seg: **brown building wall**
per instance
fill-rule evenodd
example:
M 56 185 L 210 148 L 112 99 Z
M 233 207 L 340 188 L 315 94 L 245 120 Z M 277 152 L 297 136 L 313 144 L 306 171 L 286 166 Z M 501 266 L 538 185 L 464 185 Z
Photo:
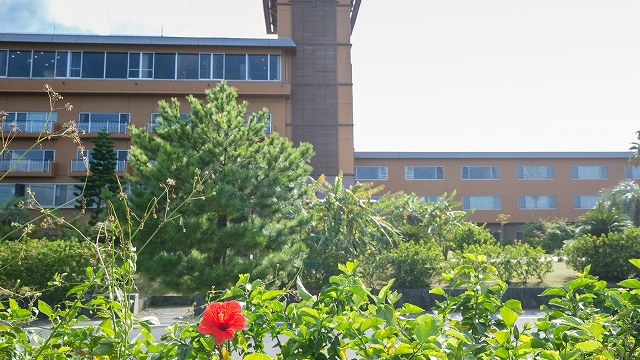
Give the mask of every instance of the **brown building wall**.
M 489 156 L 481 158 L 435 158 L 423 159 L 401 158 L 355 158 L 356 166 L 388 166 L 388 181 L 373 181 L 377 185 L 384 185 L 385 191 L 392 192 L 402 191 L 422 196 L 438 196 L 456 191 L 456 201 L 462 201 L 462 197 L 476 195 L 501 196 L 501 210 L 476 210 L 470 218 L 473 222 L 495 224 L 497 216 L 502 213 L 510 215 L 509 223 L 523 223 L 530 222 L 543 218 L 563 218 L 573 222 L 587 210 L 573 208 L 573 197 L 579 195 L 598 195 L 601 190 L 625 180 L 625 167 L 628 163 L 628 157 L 616 153 L 615 157 L 599 158 L 530 158 L 532 153 L 523 153 L 520 158 L 501 159 Z M 519 210 L 518 197 L 526 195 L 551 195 L 556 197 L 557 208 L 546 210 Z M 444 166 L 444 180 L 405 180 L 405 166 Z M 555 173 L 554 180 L 517 180 L 516 167 L 527 165 L 553 166 Z M 461 180 L 461 170 L 462 166 L 495 166 L 500 168 L 500 180 Z M 571 176 L 571 166 L 608 166 L 608 180 L 573 180 Z

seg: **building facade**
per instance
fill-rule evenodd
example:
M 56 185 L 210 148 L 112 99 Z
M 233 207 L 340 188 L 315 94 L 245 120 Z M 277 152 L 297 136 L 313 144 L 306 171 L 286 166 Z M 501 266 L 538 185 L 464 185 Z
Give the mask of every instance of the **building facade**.
M 600 190 L 625 179 L 637 179 L 638 170 L 627 166 L 628 153 L 354 153 L 353 106 L 351 64 L 351 36 L 360 6 L 360 0 L 263 0 L 266 32 L 278 36 L 270 39 L 182 38 L 150 36 L 114 36 L 23 34 L 0 34 L 0 109 L 8 113 L 2 132 L 14 136 L 9 152 L 5 151 L 0 159 L 0 173 L 5 175 L 0 186 L 0 202 L 14 195 L 23 195 L 31 188 L 41 206 L 73 208 L 74 186 L 87 169 L 82 156 L 91 157 L 90 141 L 102 128 L 111 133 L 118 156 L 117 173 L 126 173 L 130 139 L 126 129 L 131 124 L 153 131 L 158 101 L 179 98 L 188 113 L 185 95 L 199 96 L 223 80 L 237 89 L 240 100 L 248 101 L 250 114 L 267 107 L 271 115 L 270 129 L 287 137 L 295 143 L 308 142 L 314 145 L 313 176 L 324 174 L 330 179 L 343 172 L 346 185 L 355 181 L 370 181 L 385 185 L 386 190 L 415 193 L 430 201 L 443 194 L 455 191 L 464 209 L 476 209 L 471 220 L 494 225 L 498 214 L 509 214 L 511 224 L 521 224 L 545 217 L 559 217 L 573 221 L 593 205 Z M 45 141 L 39 148 L 29 148 L 45 130 L 51 132 L 62 128 L 69 120 L 76 123 L 87 151 L 80 155 L 75 144 L 65 139 Z M 73 106 L 72 112 L 51 108 L 42 87 L 48 83 Z M 510 237 L 516 237 L 517 227 L 513 227 Z

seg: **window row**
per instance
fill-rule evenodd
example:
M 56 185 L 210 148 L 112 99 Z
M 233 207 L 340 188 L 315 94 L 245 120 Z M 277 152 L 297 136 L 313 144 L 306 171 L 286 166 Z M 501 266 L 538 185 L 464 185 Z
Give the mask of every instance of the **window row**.
M 105 130 L 111 134 L 126 134 L 128 125 L 131 123 L 131 114 L 127 113 L 101 113 L 81 112 L 78 116 L 77 128 L 80 133 L 95 133 Z M 57 122 L 57 112 L 8 112 L 6 120 L 2 123 L 2 132 L 9 132 L 38 133 L 52 131 L 52 125 Z M 152 133 L 157 124 L 158 113 L 152 113 L 147 126 L 148 131 Z M 272 121 L 271 114 L 269 114 L 269 121 L 265 130 L 265 134 L 271 134 L 272 130 Z M 181 113 L 180 118 L 186 121 L 189 115 L 188 113 Z M 247 122 L 251 115 L 247 113 Z
M 500 180 L 501 172 L 499 166 L 462 166 L 460 169 L 460 178 L 463 180 Z M 405 180 L 444 180 L 444 166 L 405 166 L 404 170 Z M 551 166 L 518 166 L 516 169 L 516 179 L 521 180 L 555 180 L 555 169 Z M 571 166 L 571 179 L 576 180 L 607 180 L 609 176 L 607 166 Z M 372 181 L 373 180 L 388 180 L 388 166 L 356 166 L 355 171 L 356 180 Z M 640 179 L 640 167 L 636 167 L 626 166 L 625 173 L 627 179 Z
M 17 172 L 40 173 L 46 173 L 50 171 L 51 167 L 51 163 L 55 161 L 55 150 L 15 150 L 11 149 L 2 153 L 0 157 L 0 172 Z M 69 164 L 71 172 L 86 172 L 92 157 L 92 151 L 89 149 L 82 152 L 76 151 L 76 157 Z M 125 172 L 126 168 L 126 163 L 129 154 L 129 150 L 115 150 L 116 156 L 115 172 Z
M 229 80 L 252 81 L 281 81 L 281 55 L 269 54 L 236 54 L 120 52 L 58 51 L 18 50 L 0 50 L 0 77 L 31 78 L 137 79 L 186 80 Z
M 27 198 L 27 200 L 35 200 L 36 204 L 32 204 L 34 208 L 74 208 L 78 203 L 79 195 L 83 192 L 84 183 L 42 183 L 20 184 L 12 184 L 4 183 L 0 185 L 0 205 L 5 203 L 13 197 L 18 197 Z M 126 193 L 129 193 L 130 187 L 124 183 L 123 188 Z
M 556 196 L 552 195 L 522 195 L 518 197 L 518 209 L 523 210 L 553 210 L 557 209 L 557 205 Z M 462 196 L 462 206 L 464 210 L 502 210 L 502 201 L 501 196 Z M 581 210 L 586 210 L 595 207 L 600 197 L 599 195 L 575 195 L 572 200 L 574 209 Z M 437 201 L 438 197 L 429 196 L 425 196 L 425 200 L 432 202 Z

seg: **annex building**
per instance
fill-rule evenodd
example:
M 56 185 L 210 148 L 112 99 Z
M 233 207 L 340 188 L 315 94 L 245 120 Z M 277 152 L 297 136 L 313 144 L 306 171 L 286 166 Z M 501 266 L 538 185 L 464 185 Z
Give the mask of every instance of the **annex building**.
M 265 107 L 271 112 L 270 130 L 284 135 L 295 143 L 306 142 L 313 144 L 316 155 L 313 160 L 314 176 L 324 174 L 331 178 L 343 171 L 345 182 L 370 181 L 384 185 L 387 191 L 413 192 L 431 201 L 443 193 L 455 192 L 464 209 L 476 209 L 471 220 L 494 225 L 498 214 L 510 214 L 509 237 L 516 238 L 520 224 L 544 217 L 562 217 L 573 221 L 593 205 L 600 190 L 626 179 L 638 179 L 640 170 L 628 166 L 629 153 L 437 153 L 354 152 L 353 135 L 353 84 L 351 72 L 351 36 L 362 0 L 263 0 L 266 33 L 278 35 L 272 39 L 26 34 L 0 34 L 0 109 L 8 113 L 2 132 L 15 135 L 10 148 L 0 157 L 0 173 L 5 175 L 0 186 L 0 201 L 32 190 L 40 204 L 54 209 L 68 203 L 86 167 L 74 144 L 64 139 L 45 141 L 41 147 L 28 149 L 43 131 L 54 131 L 70 120 L 75 121 L 85 144 L 103 128 L 112 134 L 118 158 L 116 173 L 126 173 L 130 141 L 126 128 L 131 124 L 153 131 L 158 100 L 177 97 L 189 112 L 184 97 L 190 94 L 198 96 L 222 80 L 237 88 L 240 99 L 249 102 L 249 112 L 256 112 Z M 43 89 L 44 84 L 49 84 L 74 106 L 72 111 L 57 110 L 52 112 Z M 90 147 L 84 155 L 91 157 Z

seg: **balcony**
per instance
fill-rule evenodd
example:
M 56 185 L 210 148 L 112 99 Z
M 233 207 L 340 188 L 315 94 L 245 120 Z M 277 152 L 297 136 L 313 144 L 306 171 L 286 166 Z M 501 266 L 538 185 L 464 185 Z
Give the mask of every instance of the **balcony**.
M 77 122 L 77 128 L 79 132 L 81 137 L 95 137 L 100 131 L 105 130 L 113 136 L 111 137 L 127 137 L 127 131 L 128 123 L 123 123 L 116 121 L 92 121 L 88 122 Z
M 3 133 L 12 135 L 18 138 L 31 138 L 39 136 L 44 133 L 48 133 L 48 134 L 56 132 L 60 130 L 59 124 L 57 122 L 47 121 L 21 120 L 17 121 L 5 122 L 2 125 L 2 129 Z
M 56 163 L 48 160 L 39 160 L 24 159 L 20 160 L 0 160 L 0 176 L 11 177 L 55 177 L 56 171 Z
M 80 177 L 90 175 L 87 171 L 88 162 L 86 163 L 81 158 L 76 160 L 70 160 L 68 175 L 72 177 Z M 115 171 L 116 175 L 121 176 L 125 174 L 131 172 L 130 166 L 126 160 L 121 160 L 116 162 L 116 166 Z

